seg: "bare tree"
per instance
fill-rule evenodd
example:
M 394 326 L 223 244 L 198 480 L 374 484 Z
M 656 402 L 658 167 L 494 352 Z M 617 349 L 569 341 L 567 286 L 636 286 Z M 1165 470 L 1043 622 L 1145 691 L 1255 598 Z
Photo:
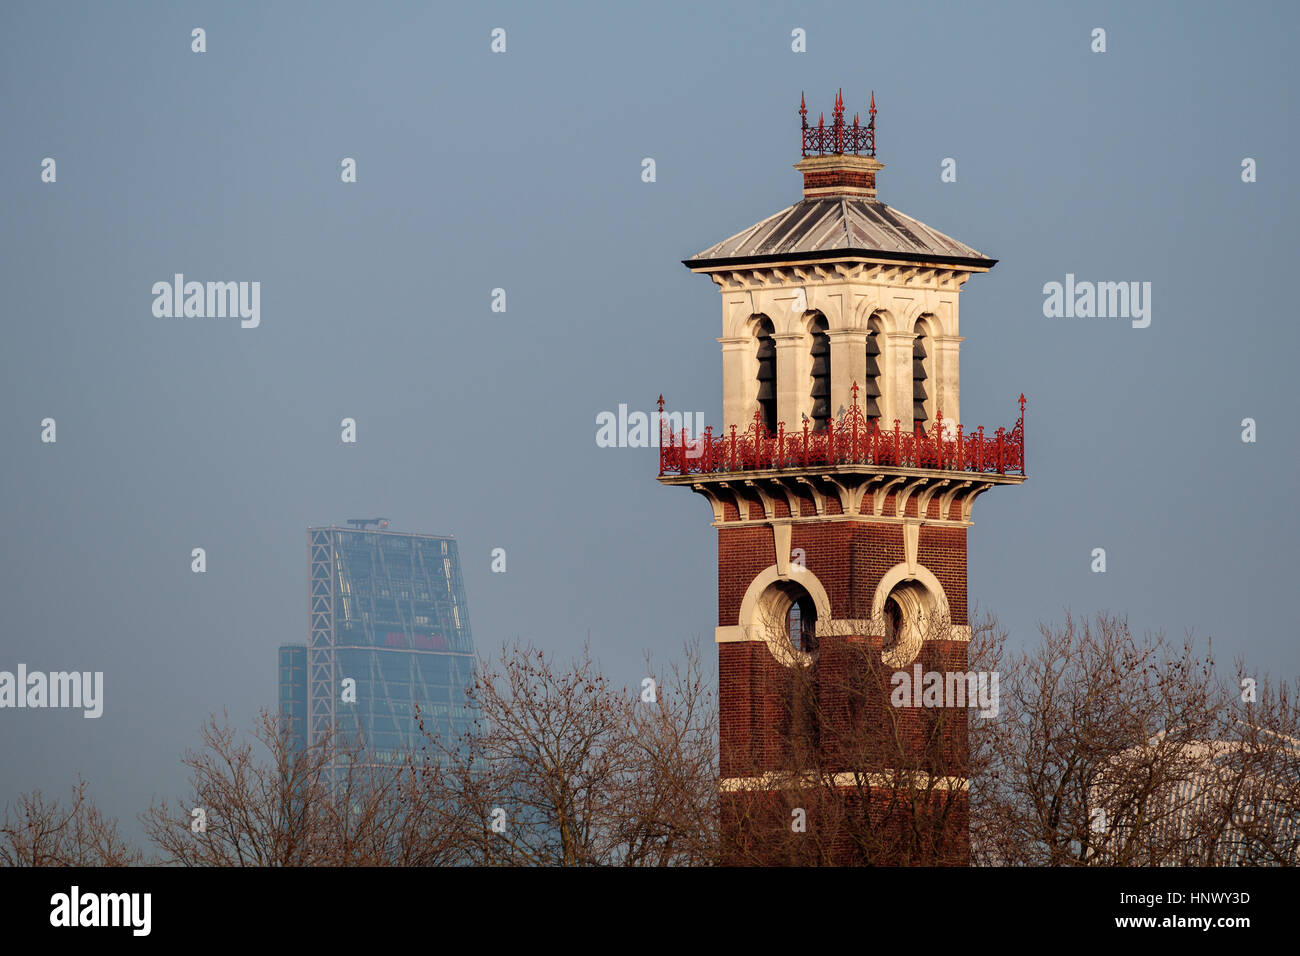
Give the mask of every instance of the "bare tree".
M 720 776 L 717 683 L 696 642 L 661 672 L 648 656 L 641 688 L 614 687 L 586 650 L 567 666 L 520 642 L 504 646 L 498 662 L 481 666 L 469 694 L 477 725 L 453 741 L 425 731 L 423 746 L 398 764 L 382 761 L 355 741 L 296 742 L 278 716 L 264 711 L 249 740 L 214 716 L 203 728 L 200 749 L 185 753 L 191 795 L 172 804 L 154 802 L 141 818 L 164 863 L 184 865 L 485 865 L 642 866 L 731 864 L 1294 865 L 1300 861 L 1300 686 L 1253 679 L 1238 661 L 1235 683 L 1220 679 L 1211 652 L 1131 633 L 1123 617 L 1104 615 L 1041 629 L 1041 642 L 1008 656 L 1005 632 L 991 615 L 974 615 L 968 644 L 935 619 L 909 637 L 888 623 L 872 637 L 788 635 L 790 650 L 746 675 L 755 724 L 730 725 L 728 776 Z M 87 798 L 80 780 L 67 806 L 33 791 L 5 810 L 0 859 L 4 865 L 117 865 L 143 862 Z M 975 715 L 970 697 L 918 702 L 898 689 L 913 657 L 930 673 L 999 676 L 995 714 Z M 789 619 L 759 623 L 786 635 Z
M 79 778 L 73 787 L 70 805 L 64 805 L 37 790 L 21 795 L 16 805 L 6 806 L 0 833 L 0 866 L 127 866 L 143 862 L 140 851 L 131 847 L 119 836 L 117 820 L 105 817 L 86 795 L 87 782 Z
M 1246 676 L 1244 666 L 1238 661 L 1234 708 L 1237 713 L 1227 745 L 1216 763 L 1216 772 L 1205 789 L 1211 796 L 1206 804 L 1216 809 L 1215 819 L 1206 828 L 1201 857 L 1205 865 L 1300 865 L 1300 682 L 1273 684 L 1267 677 L 1256 679 Z
M 470 691 L 472 708 L 480 717 L 475 732 L 451 747 L 430 737 L 421 773 L 431 820 L 456 837 L 471 862 L 483 865 L 664 865 L 712 861 L 716 828 L 715 714 L 697 651 L 691 649 L 650 701 L 610 684 L 586 650 L 568 667 L 559 666 L 538 649 L 517 642 L 503 647 L 499 664 L 483 664 Z
M 713 865 L 719 857 L 719 832 L 717 707 L 712 688 L 715 678 L 702 662 L 699 643 L 685 644 L 682 659 L 671 664 L 661 680 L 650 654 L 646 658 L 646 672 L 651 682 L 626 703 L 626 731 L 632 746 L 630 784 L 620 798 L 623 809 L 622 842 L 626 848 L 622 862 L 628 865 Z
M 1300 820 L 1300 758 L 1294 697 L 1264 689 L 1257 702 L 1243 705 L 1217 674 L 1211 650 L 1200 654 L 1190 638 L 1176 646 L 1160 635 L 1135 638 L 1123 617 L 1103 614 L 1090 621 L 1067 616 L 1061 628 L 1041 627 L 1043 642 L 1013 659 L 1003 677 L 1003 707 L 993 735 L 992 759 L 982 782 L 974 826 L 976 862 L 997 865 L 1218 865 L 1229 863 L 1295 863 Z
M 346 746 L 327 739 L 305 746 L 296 744 L 289 727 L 271 712 L 263 711 L 251 741 L 238 738 L 227 720 L 210 719 L 202 733 L 202 749 L 186 753 L 182 763 L 190 770 L 191 795 L 170 807 L 166 802 L 153 804 L 142 817 L 147 833 L 161 850 L 164 862 L 182 865 L 240 866 L 373 865 L 447 862 L 455 857 L 436 829 L 421 829 L 425 817 L 420 799 L 424 792 L 406 767 L 372 760 L 359 743 Z M 267 753 L 259 760 L 256 743 Z
M 1191 639 L 1175 646 L 1162 636 L 1135 638 L 1123 618 L 1106 614 L 1041 629 L 1042 641 L 1008 658 L 1005 632 L 993 616 L 976 614 L 965 656 L 950 640 L 920 654 L 927 673 L 999 676 L 996 715 L 970 712 L 971 699 L 917 707 L 892 695 L 889 684 L 898 677 L 890 637 L 822 639 L 812 654 L 774 655 L 783 661 L 749 676 L 751 704 L 763 713 L 749 744 L 761 775 L 724 780 L 722 861 L 730 863 L 803 865 L 944 863 L 988 865 L 1295 865 L 1300 855 L 1300 689 L 1248 680 L 1240 663 L 1236 686 L 1221 681 L 1211 652 L 1200 653 Z M 931 621 L 919 646 L 945 638 L 946 621 Z M 757 622 L 778 637 L 791 625 L 785 619 Z

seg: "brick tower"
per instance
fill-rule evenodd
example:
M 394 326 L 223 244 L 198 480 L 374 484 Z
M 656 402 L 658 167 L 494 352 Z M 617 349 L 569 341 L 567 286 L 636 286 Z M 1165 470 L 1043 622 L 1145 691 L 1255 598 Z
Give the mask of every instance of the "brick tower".
M 709 501 L 718 533 L 718 622 L 721 798 L 724 863 L 907 863 L 963 865 L 969 862 L 967 702 L 953 694 L 969 690 L 966 541 L 974 499 L 994 486 L 1024 481 L 1023 395 L 1015 427 L 987 432 L 962 426 L 959 402 L 959 291 L 972 274 L 989 271 L 995 260 L 881 203 L 876 197 L 875 96 L 866 125 L 845 122 L 842 94 L 836 96 L 832 123 L 810 126 L 801 100 L 803 199 L 683 262 L 692 271 L 710 276 L 722 296 L 723 428 L 693 437 L 661 409 L 660 482 L 690 488 Z M 945 683 L 934 694 L 930 671 Z

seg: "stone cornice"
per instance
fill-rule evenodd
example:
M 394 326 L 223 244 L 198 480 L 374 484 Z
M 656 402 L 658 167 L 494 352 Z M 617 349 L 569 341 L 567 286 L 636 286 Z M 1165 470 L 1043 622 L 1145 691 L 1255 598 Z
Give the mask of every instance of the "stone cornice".
M 947 470 L 843 465 L 832 467 L 660 476 L 661 484 L 686 486 L 707 499 L 714 510 L 714 525 L 732 527 L 765 524 L 778 519 L 799 523 L 823 521 L 853 521 L 883 523 L 922 522 L 932 526 L 969 527 L 974 499 L 996 485 L 1022 484 L 1024 476 Z M 816 514 L 800 514 L 799 500 L 811 501 Z M 749 504 L 759 504 L 763 517 L 750 517 Z M 726 518 L 727 504 L 735 506 L 738 518 Z M 829 499 L 839 503 L 840 513 L 832 513 L 827 506 Z M 776 502 L 785 503 L 789 515 L 777 514 Z M 916 501 L 915 514 L 908 514 L 908 504 Z
M 707 274 L 722 291 L 749 291 L 787 289 L 797 286 L 826 285 L 872 285 L 896 289 L 908 288 L 956 291 L 976 272 L 987 272 L 987 268 L 957 266 L 934 263 L 903 263 L 850 256 L 841 259 L 806 262 L 773 263 L 756 266 L 713 268 L 696 268 L 691 271 Z

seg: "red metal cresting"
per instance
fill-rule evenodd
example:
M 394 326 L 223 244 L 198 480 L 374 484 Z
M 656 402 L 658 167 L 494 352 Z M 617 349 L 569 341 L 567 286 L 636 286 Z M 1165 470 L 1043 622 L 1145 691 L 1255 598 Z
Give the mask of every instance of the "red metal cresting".
M 729 434 L 715 436 L 711 425 L 702 436 L 691 439 L 684 428 L 679 435 L 667 426 L 662 395 L 659 400 L 660 424 L 660 475 L 704 474 L 836 465 L 871 465 L 952 470 L 968 472 L 1025 475 L 1024 394 L 1019 396 L 1020 416 L 1012 429 L 998 428 L 992 438 L 986 438 L 983 425 L 969 435 L 961 425 L 947 430 L 940 411 L 931 430 L 916 426 L 911 433 L 904 433 L 897 419 L 892 429 L 882 430 L 877 420 L 866 418 L 858 401 L 858 386 L 854 382 L 852 405 L 837 419 L 827 421 L 825 430 L 812 432 L 806 421 L 800 434 L 787 434 L 781 421 L 775 434 L 767 429 L 758 410 L 746 431 L 738 435 L 736 425 L 730 426 Z
M 871 97 L 868 125 L 860 126 L 857 112 L 851 126 L 847 125 L 844 118 L 845 108 L 841 89 L 837 92 L 833 112 L 833 119 L 830 128 L 824 124 L 824 114 L 819 114 L 818 124 L 814 127 L 808 125 L 805 99 L 802 93 L 799 112 L 801 117 L 801 149 L 804 157 L 814 154 L 820 155 L 863 154 L 875 157 L 876 153 L 875 137 L 876 109 L 873 90 Z

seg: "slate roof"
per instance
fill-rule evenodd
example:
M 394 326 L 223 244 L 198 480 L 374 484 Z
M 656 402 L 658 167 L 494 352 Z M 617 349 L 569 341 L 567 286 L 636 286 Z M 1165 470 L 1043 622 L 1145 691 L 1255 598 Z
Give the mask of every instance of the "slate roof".
M 976 250 L 874 199 L 852 195 L 805 199 L 683 261 L 690 268 L 793 259 L 816 259 L 857 255 L 904 260 L 920 260 L 990 267 L 996 262 Z

